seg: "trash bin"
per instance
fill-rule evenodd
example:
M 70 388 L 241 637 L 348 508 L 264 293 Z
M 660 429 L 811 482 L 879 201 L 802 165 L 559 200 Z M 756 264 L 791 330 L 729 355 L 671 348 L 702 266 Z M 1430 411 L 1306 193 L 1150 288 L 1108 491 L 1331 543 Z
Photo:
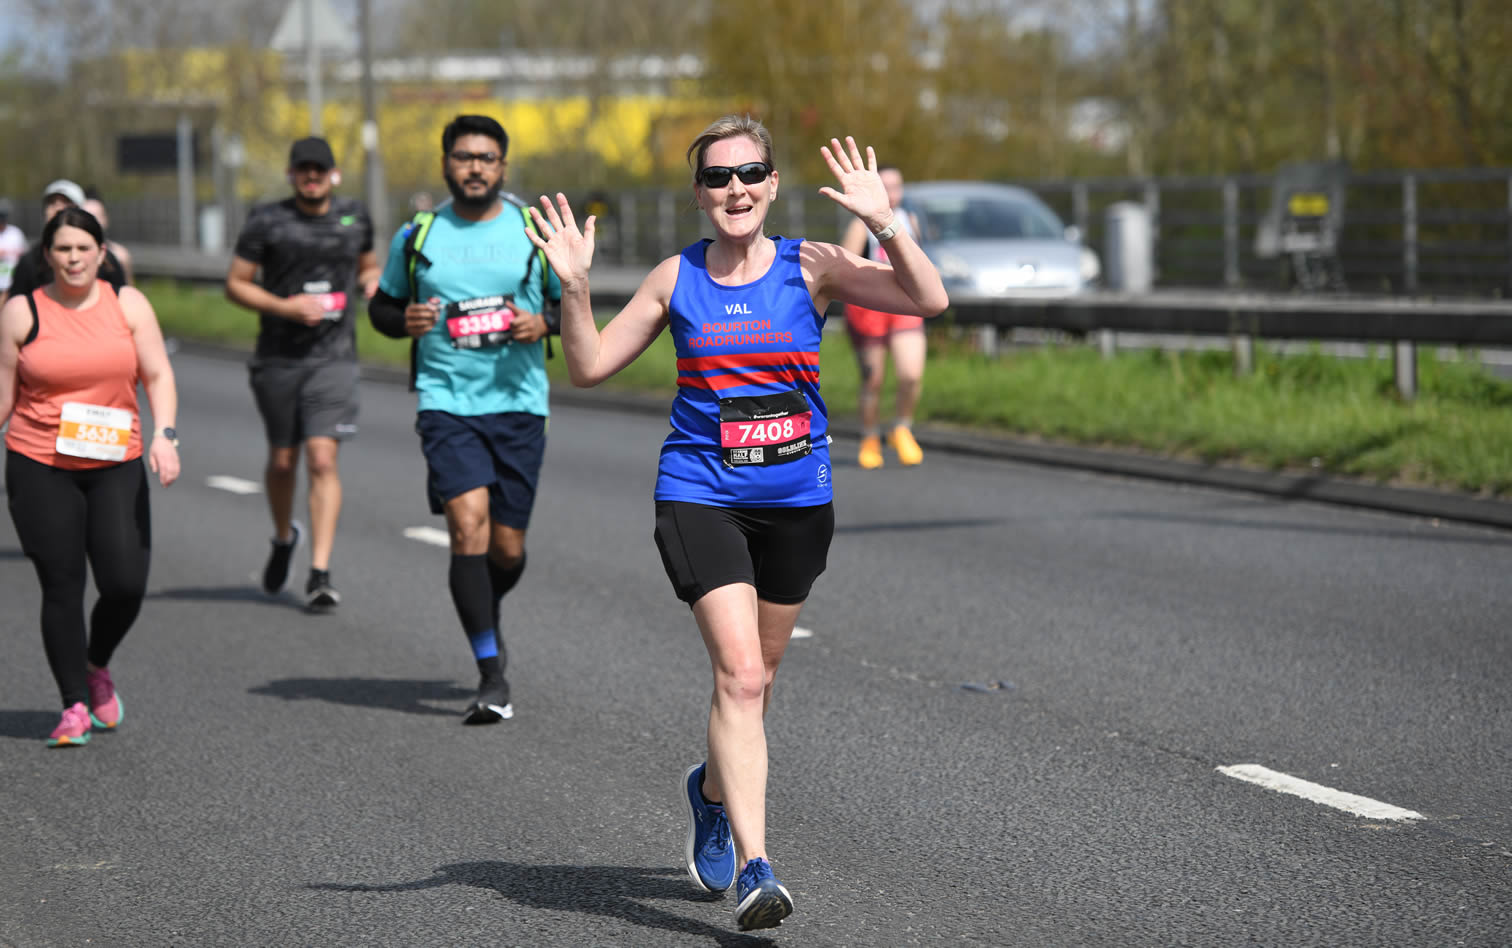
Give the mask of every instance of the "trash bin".
M 1105 236 L 1104 271 L 1108 290 L 1130 293 L 1148 293 L 1153 281 L 1153 244 L 1149 214 L 1144 205 L 1132 202 L 1117 202 L 1107 208 L 1105 215 Z

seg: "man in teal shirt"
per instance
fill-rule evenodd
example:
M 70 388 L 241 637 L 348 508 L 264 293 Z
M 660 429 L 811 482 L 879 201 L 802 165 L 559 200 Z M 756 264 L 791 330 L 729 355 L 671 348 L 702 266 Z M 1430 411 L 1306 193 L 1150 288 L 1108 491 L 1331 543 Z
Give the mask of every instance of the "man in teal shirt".
M 375 329 L 393 338 L 413 338 L 414 387 L 418 393 L 417 429 L 428 468 L 428 491 L 432 512 L 445 515 L 451 539 L 450 591 L 480 674 L 479 695 L 463 717 L 468 724 L 494 723 L 513 716 L 499 616 L 501 600 L 519 580 L 526 563 L 525 540 L 545 444 L 548 396 L 542 339 L 554 328 L 545 317 L 561 288 L 524 232 L 528 221 L 519 203 L 500 193 L 506 177 L 507 134 L 494 119 L 479 115 L 459 115 L 442 133 L 442 168 L 453 200 L 429 217 L 420 214 L 393 238 L 379 287 L 368 308 Z

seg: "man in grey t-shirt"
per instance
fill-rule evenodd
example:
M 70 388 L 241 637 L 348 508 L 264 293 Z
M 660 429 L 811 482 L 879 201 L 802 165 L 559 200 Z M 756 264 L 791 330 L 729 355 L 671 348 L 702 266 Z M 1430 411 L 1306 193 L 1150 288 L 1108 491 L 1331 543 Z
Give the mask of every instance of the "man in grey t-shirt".
M 306 605 L 312 612 L 330 612 L 341 600 L 330 580 L 329 563 L 342 501 L 337 461 L 340 441 L 355 435 L 358 409 L 355 328 L 358 294 L 371 298 L 381 275 L 370 216 L 359 202 L 332 194 L 341 177 L 330 148 L 322 138 L 296 140 L 291 149 L 287 174 L 294 191 L 291 198 L 253 208 L 237 241 L 225 289 L 229 299 L 260 314 L 260 329 L 249 377 L 269 443 L 265 482 L 275 533 L 261 582 L 265 592 L 274 596 L 287 587 L 293 556 L 304 530 L 292 516 L 300 448 L 303 444 L 310 480 L 311 571 L 306 588 Z

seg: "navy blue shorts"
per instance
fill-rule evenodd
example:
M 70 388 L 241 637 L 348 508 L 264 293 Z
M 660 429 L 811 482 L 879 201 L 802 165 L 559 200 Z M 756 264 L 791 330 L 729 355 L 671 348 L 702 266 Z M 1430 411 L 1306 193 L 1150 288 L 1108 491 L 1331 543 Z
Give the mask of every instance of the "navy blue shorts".
M 538 415 L 514 412 L 464 416 L 429 409 L 418 413 L 416 424 L 428 470 L 427 489 L 431 512 L 441 515 L 445 503 L 477 487 L 488 487 L 491 518 L 494 523 L 525 530 L 529 523 L 545 447 L 546 419 Z

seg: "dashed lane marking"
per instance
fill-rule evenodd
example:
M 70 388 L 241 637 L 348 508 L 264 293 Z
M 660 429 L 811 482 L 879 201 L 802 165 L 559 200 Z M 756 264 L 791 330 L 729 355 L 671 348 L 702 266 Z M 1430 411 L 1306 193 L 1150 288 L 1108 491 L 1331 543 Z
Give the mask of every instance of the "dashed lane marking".
M 236 477 L 224 475 L 214 475 L 207 478 L 206 482 L 209 487 L 241 495 L 248 495 L 260 493 L 262 489 L 258 483 Z
M 1378 820 L 1403 821 L 1424 819 L 1423 814 L 1354 794 L 1337 790 L 1255 764 L 1243 764 L 1218 767 L 1217 771 L 1230 777 L 1283 793 L 1296 796 L 1369 819 Z
M 811 629 L 795 626 L 790 637 L 796 639 L 805 639 L 814 637 L 814 633 Z
M 407 538 L 429 544 L 446 548 L 450 548 L 450 538 L 447 531 L 427 526 L 418 526 L 403 529 L 403 535 Z

